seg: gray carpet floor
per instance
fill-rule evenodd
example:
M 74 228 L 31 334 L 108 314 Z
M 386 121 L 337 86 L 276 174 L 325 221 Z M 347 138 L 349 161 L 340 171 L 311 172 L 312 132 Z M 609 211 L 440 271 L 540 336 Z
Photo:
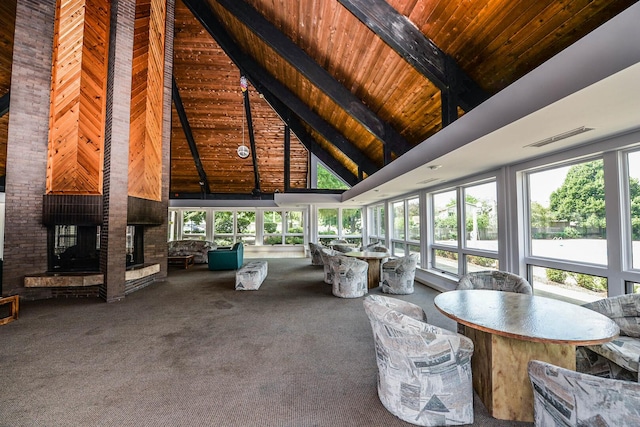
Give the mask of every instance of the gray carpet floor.
M 168 278 L 126 297 L 124 301 L 109 304 L 97 299 L 61 299 L 21 302 L 19 320 L 0 327 L 0 427 L 111 426 L 410 426 L 389 413 L 378 400 L 376 388 L 376 365 L 370 326 L 362 306 L 362 299 L 342 299 L 332 296 L 330 286 L 323 283 L 322 267 L 310 266 L 310 259 L 268 259 L 269 275 L 258 291 L 234 291 L 235 272 L 211 272 L 202 264 L 186 270 L 171 269 Z M 454 330 L 455 323 L 438 312 L 432 304 L 436 292 L 418 283 L 415 294 L 397 297 L 423 306 L 431 323 Z M 527 423 L 498 421 L 490 417 L 476 395 L 474 426 L 531 426 Z

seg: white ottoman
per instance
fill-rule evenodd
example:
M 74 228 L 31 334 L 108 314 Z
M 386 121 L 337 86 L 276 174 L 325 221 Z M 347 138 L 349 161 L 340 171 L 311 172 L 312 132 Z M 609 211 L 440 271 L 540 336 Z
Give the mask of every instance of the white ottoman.
M 235 290 L 257 290 L 260 286 L 267 275 L 268 266 L 266 261 L 251 261 L 239 268 L 236 274 L 236 279 Z

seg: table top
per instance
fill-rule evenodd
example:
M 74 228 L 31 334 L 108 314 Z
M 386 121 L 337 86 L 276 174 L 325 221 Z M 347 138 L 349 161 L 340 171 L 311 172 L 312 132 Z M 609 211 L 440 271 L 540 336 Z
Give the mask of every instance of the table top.
M 363 259 L 380 259 L 387 258 L 391 255 L 385 252 L 367 251 L 354 251 L 350 252 L 344 253 L 344 255 L 358 258 Z
M 592 310 L 573 304 L 554 299 L 517 293 L 487 290 L 457 290 L 442 293 L 434 299 L 435 307 L 445 315 L 469 327 L 497 335 L 528 341 L 562 344 L 585 345 L 593 345 L 609 341 L 620 333 L 619 328 L 611 319 Z

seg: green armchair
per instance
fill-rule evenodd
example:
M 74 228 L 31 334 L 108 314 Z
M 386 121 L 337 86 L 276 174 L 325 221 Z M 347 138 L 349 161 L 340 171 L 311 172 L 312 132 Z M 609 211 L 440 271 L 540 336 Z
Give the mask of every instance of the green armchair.
M 220 248 L 208 252 L 208 270 L 231 270 L 240 268 L 243 263 L 243 243 L 237 241 L 230 249 Z

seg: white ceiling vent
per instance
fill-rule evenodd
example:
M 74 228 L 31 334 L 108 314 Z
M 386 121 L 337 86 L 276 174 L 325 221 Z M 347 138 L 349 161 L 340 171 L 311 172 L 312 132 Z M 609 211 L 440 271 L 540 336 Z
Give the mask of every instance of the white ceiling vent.
M 539 148 L 573 136 L 587 132 L 592 130 L 595 128 L 590 128 L 583 126 L 580 127 L 563 133 L 561 133 L 553 136 L 536 142 L 525 146 L 524 148 L 529 147 L 534 147 Z

